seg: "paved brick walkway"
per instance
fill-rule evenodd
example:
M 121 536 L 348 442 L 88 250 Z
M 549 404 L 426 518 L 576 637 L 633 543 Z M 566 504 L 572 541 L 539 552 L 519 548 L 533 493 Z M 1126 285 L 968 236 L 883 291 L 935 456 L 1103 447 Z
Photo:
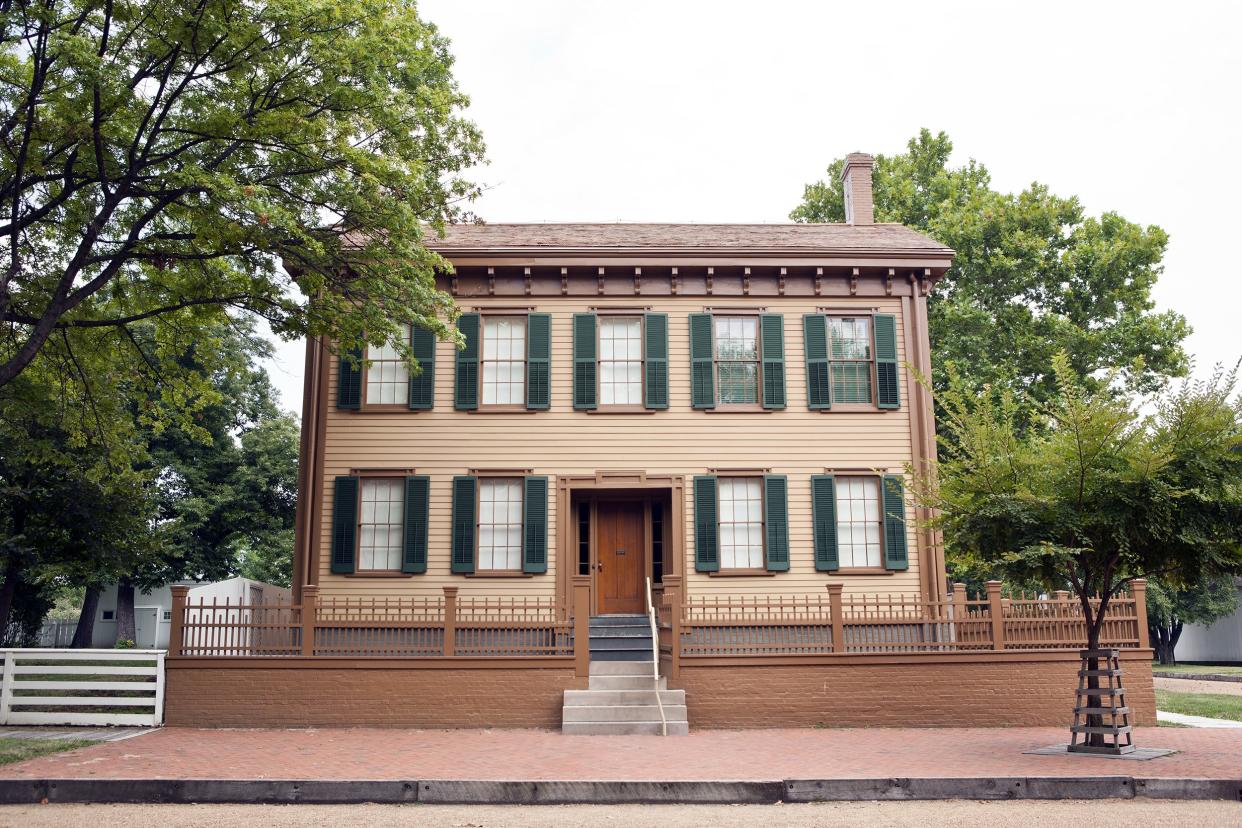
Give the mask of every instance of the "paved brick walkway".
M 840 779 L 904 777 L 1116 776 L 1175 778 L 1242 779 L 1242 735 L 1236 730 L 1153 728 L 1136 731 L 1137 745 L 1173 748 L 1181 753 L 1144 762 L 1081 756 L 1036 756 L 1022 751 L 1066 741 L 1065 729 L 815 729 L 744 731 L 698 731 L 687 737 L 567 736 L 548 731 L 423 731 L 372 729 L 291 730 L 210 730 L 167 728 L 146 735 L 0 767 L 0 778 L 446 780 L 721 780 Z

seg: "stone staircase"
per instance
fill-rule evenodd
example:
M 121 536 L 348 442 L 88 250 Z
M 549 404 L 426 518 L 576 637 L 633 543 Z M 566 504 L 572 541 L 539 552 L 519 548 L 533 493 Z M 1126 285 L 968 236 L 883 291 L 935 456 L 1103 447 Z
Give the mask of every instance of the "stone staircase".
M 566 734 L 607 734 L 612 735 L 661 734 L 660 702 L 663 706 L 668 735 L 685 735 L 689 732 L 684 690 L 668 690 L 664 677 L 660 679 L 659 700 L 653 683 L 652 642 L 646 615 L 597 616 L 590 620 L 590 658 L 589 689 L 564 691 L 562 732 Z

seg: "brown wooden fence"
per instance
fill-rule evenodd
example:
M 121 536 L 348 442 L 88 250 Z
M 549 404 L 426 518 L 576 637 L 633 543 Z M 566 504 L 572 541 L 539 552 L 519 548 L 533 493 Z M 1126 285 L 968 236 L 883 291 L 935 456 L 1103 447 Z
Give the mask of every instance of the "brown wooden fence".
M 841 584 L 829 585 L 825 593 L 809 595 L 731 595 L 681 596 L 680 578 L 666 579 L 661 610 L 661 646 L 674 672 L 681 659 L 734 657 L 990 651 L 1010 649 L 1081 649 L 1087 642 L 1081 603 L 1063 591 L 1044 598 L 1035 596 L 1003 597 L 1001 582 L 988 582 L 985 596 L 969 598 L 963 585 L 956 585 L 948 601 L 928 602 L 916 596 L 888 595 L 844 595 Z M 1147 648 L 1145 581 L 1135 581 L 1129 591 L 1110 600 L 1100 643 L 1108 647 Z

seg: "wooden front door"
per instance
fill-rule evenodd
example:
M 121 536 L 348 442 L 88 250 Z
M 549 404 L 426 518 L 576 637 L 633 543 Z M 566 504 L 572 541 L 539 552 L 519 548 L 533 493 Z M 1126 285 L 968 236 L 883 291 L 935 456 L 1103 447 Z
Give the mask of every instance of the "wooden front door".
M 597 611 L 601 614 L 644 613 L 646 609 L 645 594 L 646 560 L 644 521 L 644 503 L 640 501 L 602 501 L 597 502 L 597 550 L 596 581 Z

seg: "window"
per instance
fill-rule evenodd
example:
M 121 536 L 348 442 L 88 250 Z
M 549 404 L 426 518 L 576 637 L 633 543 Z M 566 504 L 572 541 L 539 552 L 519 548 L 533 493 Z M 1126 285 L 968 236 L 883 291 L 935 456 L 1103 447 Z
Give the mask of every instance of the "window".
M 872 349 L 870 318 L 829 317 L 831 398 L 834 403 L 854 403 L 869 404 L 873 403 L 872 382 Z
M 838 477 L 836 484 L 836 508 L 839 563 L 842 568 L 877 568 L 883 566 L 883 517 L 880 501 L 880 480 L 873 477 Z
M 600 369 L 600 405 L 643 405 L 643 385 L 642 374 L 643 366 L 642 321 L 636 318 L 602 316 L 599 323 Z
M 493 317 L 484 319 L 482 357 L 482 404 L 487 405 L 525 405 L 526 343 L 526 319 L 517 317 Z
M 720 565 L 722 569 L 758 569 L 764 567 L 764 554 L 762 504 L 762 477 L 722 478 L 718 482 Z
M 718 398 L 721 405 L 758 403 L 759 374 L 758 317 L 713 317 L 717 378 Z
M 172 613 L 168 609 L 163 612 L 163 620 L 167 621 L 171 621 Z
M 523 493 L 523 479 L 485 478 L 480 480 L 479 497 L 479 519 L 478 570 L 520 570 L 522 565 Z
M 102 620 L 106 621 L 110 621 L 115 620 L 115 610 L 102 610 Z
M 407 365 L 392 342 L 379 347 L 369 347 L 367 355 L 372 364 L 367 368 L 366 379 L 366 405 L 407 405 L 409 397 L 409 374 Z M 410 328 L 407 324 L 401 328 L 408 343 L 410 335 Z
M 590 550 L 590 516 L 591 506 L 589 502 L 581 502 L 578 507 L 578 529 L 579 575 L 590 575 L 591 571 Z
M 357 570 L 400 571 L 404 533 L 405 479 L 397 477 L 383 478 L 363 479 L 361 485 L 361 512 Z
M 652 582 L 658 584 L 662 583 L 664 558 L 663 551 L 664 523 L 664 513 L 663 504 L 659 502 L 652 502 L 651 507 L 652 533 Z

